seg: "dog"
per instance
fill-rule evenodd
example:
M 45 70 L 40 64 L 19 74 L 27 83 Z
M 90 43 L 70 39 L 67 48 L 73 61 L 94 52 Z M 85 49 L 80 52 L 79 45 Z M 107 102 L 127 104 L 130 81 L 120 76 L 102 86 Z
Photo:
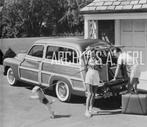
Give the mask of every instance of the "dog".
M 54 112 L 52 110 L 51 105 L 54 101 L 55 100 L 51 100 L 51 101 L 46 98 L 44 93 L 42 89 L 38 86 L 35 86 L 32 90 L 33 95 L 29 97 L 32 99 L 38 99 L 41 103 L 45 105 L 46 109 L 48 110 L 50 114 L 50 118 L 54 119 Z

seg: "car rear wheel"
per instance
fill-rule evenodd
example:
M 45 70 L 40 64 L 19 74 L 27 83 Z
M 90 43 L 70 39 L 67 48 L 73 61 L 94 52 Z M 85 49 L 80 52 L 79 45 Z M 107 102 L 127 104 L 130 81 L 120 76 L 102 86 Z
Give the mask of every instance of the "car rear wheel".
M 56 90 L 55 88 L 56 94 L 57 96 L 60 101 L 64 102 L 68 102 L 71 98 L 71 90 L 69 86 L 69 84 L 66 84 L 68 83 L 62 81 L 58 81 L 56 85 Z
M 8 83 L 12 86 L 16 85 L 16 81 L 17 83 L 15 76 L 14 77 L 14 73 L 12 69 L 13 68 L 9 68 L 7 72 L 7 77 Z

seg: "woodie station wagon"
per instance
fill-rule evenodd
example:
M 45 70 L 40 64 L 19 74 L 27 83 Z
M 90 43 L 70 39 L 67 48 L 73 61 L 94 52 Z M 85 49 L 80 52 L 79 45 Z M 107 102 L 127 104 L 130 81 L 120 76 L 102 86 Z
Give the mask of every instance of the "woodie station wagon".
M 26 54 L 22 53 L 18 54 L 16 57 L 12 58 L 8 58 L 4 60 L 4 74 L 7 75 L 7 79 L 10 85 L 14 85 L 19 81 L 23 81 L 31 83 L 48 87 L 55 91 L 55 92 L 57 96 L 60 101 L 69 101 L 71 97 L 72 94 L 76 95 L 85 96 L 85 89 L 86 89 L 84 81 L 86 72 L 85 67 L 85 63 L 84 59 L 79 57 L 81 53 L 85 51 L 86 47 L 90 46 L 97 47 L 98 47 L 98 50 L 104 50 L 109 48 L 107 47 L 110 47 L 106 42 L 99 40 L 82 39 L 76 38 L 58 38 L 56 39 L 49 39 L 39 40 L 34 43 L 30 49 Z M 111 70 L 115 70 L 115 66 L 111 68 L 108 64 L 105 64 L 102 68 L 100 72 L 100 80 L 106 84 L 110 83 L 109 82 L 111 78 L 112 80 L 112 75 L 109 74 Z M 109 89 L 105 89 L 103 92 L 106 94 L 108 94 Z M 119 81 L 119 90 L 123 88 L 122 87 L 121 83 Z

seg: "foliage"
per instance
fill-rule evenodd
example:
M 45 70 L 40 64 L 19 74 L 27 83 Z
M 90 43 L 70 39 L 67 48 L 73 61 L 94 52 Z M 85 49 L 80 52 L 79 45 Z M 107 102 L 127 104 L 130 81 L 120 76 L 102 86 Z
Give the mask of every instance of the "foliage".
M 4 2 L 4 0 L 0 0 L 0 6 L 3 6 Z
M 0 65 L 4 64 L 3 63 L 3 53 L 0 48 Z
M 42 26 L 43 22 L 49 18 L 52 12 L 51 4 L 50 4 L 52 0 L 24 0 L 20 0 L 20 1 L 11 5 L 5 6 L 5 8 L 3 10 L 2 21 L 3 19 L 3 29 L 2 36 L 7 37 L 19 37 L 26 34 L 26 36 L 40 36 Z
M 4 6 L 1 13 L 0 14 L 2 18 L 0 22 L 0 26 L 2 30 L 0 38 L 1 37 L 6 38 L 21 37 L 25 36 L 29 37 L 40 36 L 59 35 L 64 33 L 68 33 L 83 32 L 83 18 L 80 14 L 79 11 L 81 7 L 85 6 L 88 2 L 93 1 L 91 0 L 17 0 L 17 2 L 13 2 L 10 4 Z
M 59 19 L 59 23 L 64 24 L 66 26 L 65 24 L 67 24 L 67 29 L 69 29 L 65 31 L 69 32 L 73 33 L 77 31 L 78 32 L 82 32 L 83 30 L 83 17 L 84 16 L 80 15 L 80 8 L 84 7 L 84 6 L 93 1 L 94 0 L 64 0 L 66 4 L 64 4 L 64 8 L 65 10 L 64 14 L 60 20 Z
M 7 58 L 12 58 L 16 56 L 16 54 L 10 47 L 5 53 L 3 57 L 3 60 Z

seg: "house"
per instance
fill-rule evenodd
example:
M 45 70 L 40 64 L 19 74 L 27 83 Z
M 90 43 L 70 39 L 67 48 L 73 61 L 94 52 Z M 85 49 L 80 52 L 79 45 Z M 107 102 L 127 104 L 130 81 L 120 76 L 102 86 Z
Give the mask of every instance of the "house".
M 147 69 L 147 0 L 95 0 L 80 10 L 84 17 L 84 37 L 85 39 L 90 38 L 94 39 L 97 38 L 105 40 L 116 45 L 123 45 L 125 46 L 125 50 L 133 52 L 131 53 L 135 56 L 142 66 L 143 71 Z

